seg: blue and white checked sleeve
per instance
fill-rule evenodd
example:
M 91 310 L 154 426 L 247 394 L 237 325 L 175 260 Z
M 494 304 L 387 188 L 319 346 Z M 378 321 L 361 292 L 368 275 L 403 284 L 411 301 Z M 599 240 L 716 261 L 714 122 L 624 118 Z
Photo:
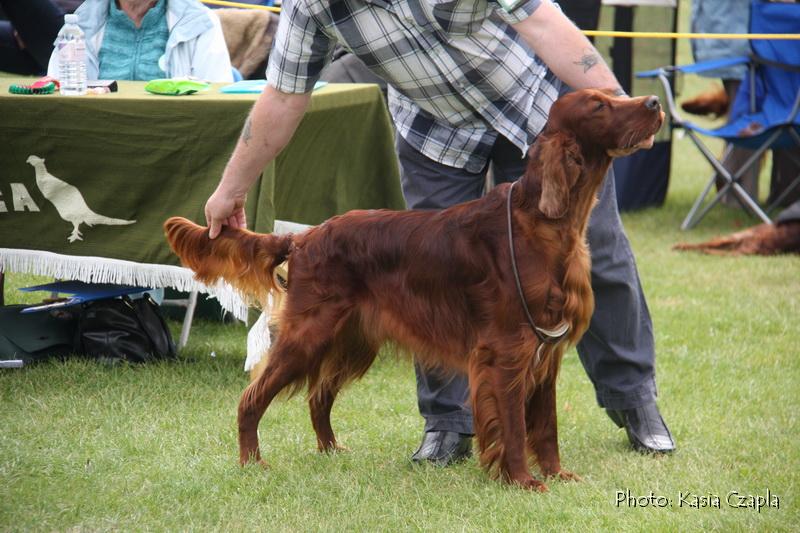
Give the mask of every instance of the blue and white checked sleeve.
M 509 25 L 518 23 L 526 19 L 539 7 L 543 0 L 522 0 L 518 2 L 509 10 L 504 9 L 498 0 L 489 0 L 489 4 L 495 6 L 494 13 Z M 508 3 L 514 4 L 514 0 L 507 0 Z
M 270 55 L 267 71 L 267 83 L 281 92 L 293 94 L 306 93 L 312 91 L 315 83 L 318 79 L 323 68 L 329 61 L 335 44 L 318 26 L 311 16 L 305 11 L 302 0 L 284 0 L 278 27 Z

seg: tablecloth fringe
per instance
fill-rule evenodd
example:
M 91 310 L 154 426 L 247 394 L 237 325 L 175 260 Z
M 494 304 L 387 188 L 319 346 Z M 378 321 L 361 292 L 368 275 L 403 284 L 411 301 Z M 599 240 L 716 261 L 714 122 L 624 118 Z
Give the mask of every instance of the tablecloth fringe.
M 46 276 L 58 279 L 83 281 L 89 283 L 110 283 L 157 288 L 168 287 L 187 292 L 196 291 L 206 293 L 218 300 L 222 308 L 231 313 L 239 320 L 247 321 L 248 305 L 239 293 L 230 285 L 221 281 L 213 286 L 208 286 L 195 280 L 191 269 L 176 266 L 141 263 L 101 257 L 63 255 L 50 252 L 34 250 L 0 248 L 0 272 L 15 272 Z
M 248 372 L 254 369 L 270 349 L 271 343 L 271 337 L 268 325 L 270 313 L 268 309 L 262 313 L 250 329 L 247 336 L 247 351 L 244 366 L 244 371 Z M 273 300 L 271 294 L 268 297 L 268 307 L 271 308 Z

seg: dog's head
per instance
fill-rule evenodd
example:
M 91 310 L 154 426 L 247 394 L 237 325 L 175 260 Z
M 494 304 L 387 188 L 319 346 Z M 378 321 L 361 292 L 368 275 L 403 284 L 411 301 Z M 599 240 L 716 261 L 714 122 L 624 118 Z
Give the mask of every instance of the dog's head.
M 585 89 L 566 94 L 554 103 L 549 114 L 547 130 L 561 133 L 578 143 L 583 153 L 587 156 L 592 150 L 601 149 L 613 158 L 630 154 L 641 148 L 651 148 L 654 135 L 664 122 L 664 114 L 658 96 L 645 96 L 633 98 L 625 96 L 615 96 L 611 90 Z
M 569 205 L 569 192 L 573 188 L 585 169 L 589 169 L 587 175 L 601 180 L 612 158 L 628 155 L 640 149 L 652 147 L 655 134 L 663 124 L 664 116 L 659 99 L 655 96 L 646 96 L 635 98 L 616 96 L 609 90 L 584 89 L 567 94 L 556 101 L 551 108 L 547 125 L 531 151 L 531 164 L 539 168 L 542 175 L 542 190 L 539 206 L 540 211 L 549 218 L 558 218 L 564 215 Z

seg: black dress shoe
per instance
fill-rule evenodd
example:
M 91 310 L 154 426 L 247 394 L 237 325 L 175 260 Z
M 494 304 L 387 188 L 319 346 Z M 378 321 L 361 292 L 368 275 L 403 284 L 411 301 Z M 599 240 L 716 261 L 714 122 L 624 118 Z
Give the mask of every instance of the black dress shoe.
M 423 435 L 423 439 L 421 444 L 417 451 L 412 455 L 411 460 L 416 463 L 429 462 L 433 463 L 439 466 L 446 466 L 463 460 L 470 457 L 472 452 L 472 436 L 450 431 L 428 431 Z
M 606 412 L 618 427 L 624 427 L 630 442 L 636 450 L 649 453 L 669 453 L 675 449 L 675 442 L 658 409 L 656 402 L 651 403 L 637 408 L 622 410 L 615 410 L 607 409 Z

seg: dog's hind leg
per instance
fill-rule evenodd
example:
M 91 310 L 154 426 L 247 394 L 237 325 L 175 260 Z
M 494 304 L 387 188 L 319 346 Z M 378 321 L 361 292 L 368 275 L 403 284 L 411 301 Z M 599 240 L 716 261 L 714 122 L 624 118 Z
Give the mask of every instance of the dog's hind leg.
M 475 427 L 481 454 L 480 458 L 483 465 L 491 469 L 495 464 L 504 480 L 527 489 L 543 492 L 547 490 L 546 485 L 531 475 L 527 461 L 524 407 L 524 384 L 520 379 L 521 372 L 516 369 L 503 367 L 503 358 L 495 353 L 491 349 L 485 347 L 480 349 L 471 357 L 469 375 L 475 422 Z
M 238 416 L 240 463 L 244 465 L 251 461 L 262 462 L 260 456 L 257 430 L 259 422 L 269 404 L 279 392 L 289 385 L 305 378 L 305 366 L 304 355 L 297 345 L 284 340 L 280 338 L 270 353 L 267 365 L 261 375 L 246 388 L 242 395 L 238 409 Z
M 542 474 L 546 477 L 558 476 L 562 479 L 575 480 L 580 480 L 579 476 L 561 468 L 558 442 L 556 404 L 556 386 L 554 377 L 549 377 L 542 383 L 537 385 L 527 402 L 525 413 L 528 445 L 535 455 Z
M 239 405 L 238 419 L 239 425 L 240 460 L 242 464 L 252 460 L 261 461 L 258 445 L 257 426 L 269 404 L 279 392 L 288 386 L 296 391 L 306 380 L 315 392 L 321 383 L 328 383 L 327 376 L 336 376 L 327 369 L 336 368 L 335 359 L 337 340 L 348 321 L 350 310 L 347 305 L 337 305 L 320 301 L 316 302 L 301 301 L 302 311 L 298 312 L 292 308 L 290 299 L 282 317 L 282 323 L 276 344 L 270 353 L 267 365 L 262 375 L 245 390 Z M 337 388 L 330 388 L 332 395 L 320 397 L 321 413 L 329 413 Z M 338 383 L 344 384 L 346 380 L 339 379 Z

